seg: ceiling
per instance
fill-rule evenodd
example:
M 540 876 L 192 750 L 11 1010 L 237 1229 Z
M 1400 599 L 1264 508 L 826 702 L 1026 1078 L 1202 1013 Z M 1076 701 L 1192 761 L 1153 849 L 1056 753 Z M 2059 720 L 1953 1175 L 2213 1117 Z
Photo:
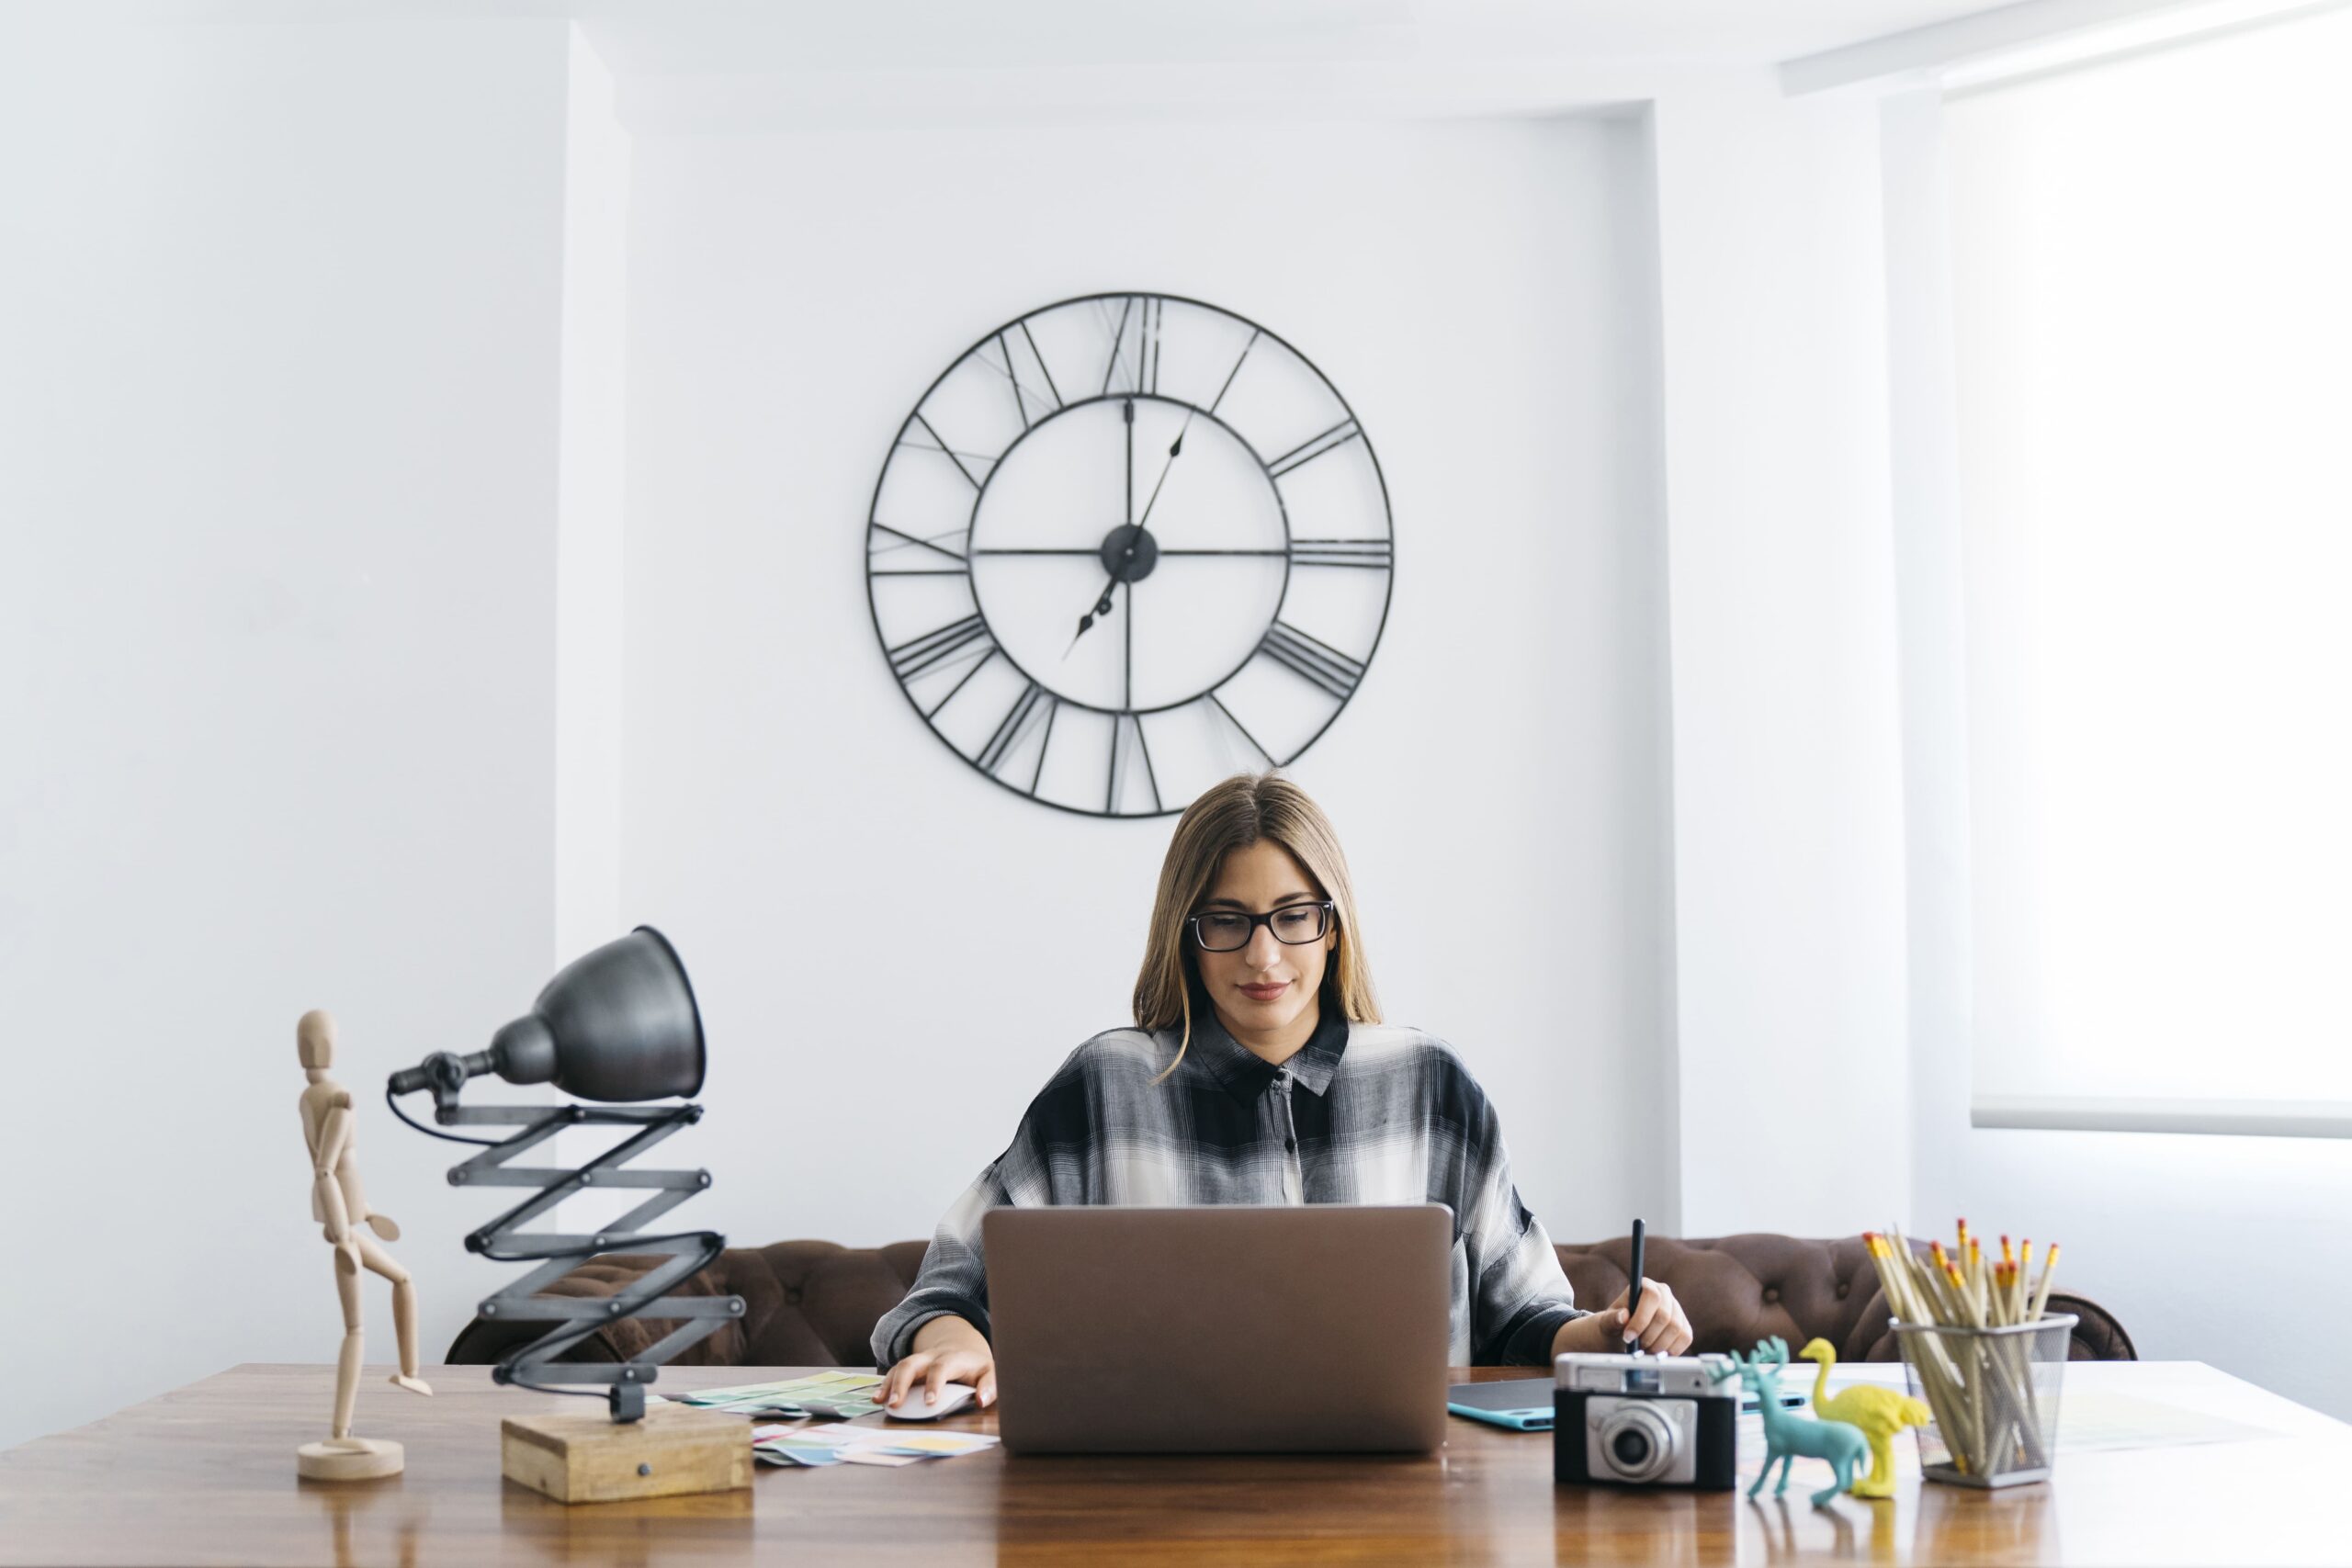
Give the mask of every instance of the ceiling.
M 1629 62 L 1763 65 L 2002 6 L 1981 0 L 143 0 L 132 7 L 181 21 L 575 17 L 586 22 L 598 51 L 619 73 L 872 73 L 973 69 L 1006 71 L 1237 65 L 1353 66 L 1544 61 L 1585 66 Z
M 1542 56 L 1558 59 L 1767 64 L 1993 7 L 1983 0 L 870 0 L 821 4 L 735 0 L 579 0 L 571 12 L 590 19 L 601 52 L 622 73 L 720 70 L 863 71 L 1257 63 L 1322 64 L 1466 61 Z

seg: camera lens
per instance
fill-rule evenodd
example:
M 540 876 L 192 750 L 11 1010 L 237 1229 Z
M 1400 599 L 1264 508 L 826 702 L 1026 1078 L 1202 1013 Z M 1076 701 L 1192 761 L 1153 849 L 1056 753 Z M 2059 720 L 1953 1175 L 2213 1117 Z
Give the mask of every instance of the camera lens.
M 1623 1482 L 1641 1483 L 1654 1480 L 1672 1470 L 1679 1444 L 1677 1430 L 1650 1400 L 1629 1400 L 1609 1413 L 1599 1425 L 1592 1454 L 1595 1461 Z

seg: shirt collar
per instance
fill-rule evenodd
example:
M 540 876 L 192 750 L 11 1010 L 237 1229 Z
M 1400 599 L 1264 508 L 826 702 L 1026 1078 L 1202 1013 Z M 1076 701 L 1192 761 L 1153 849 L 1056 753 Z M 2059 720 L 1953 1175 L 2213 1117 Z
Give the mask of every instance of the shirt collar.
M 1193 1004 L 1191 1054 L 1238 1102 L 1252 1103 L 1261 1095 L 1278 1069 L 1234 1039 L 1219 1020 L 1197 983 L 1192 988 Z M 1340 1064 L 1348 1042 L 1349 1024 L 1328 987 L 1318 1001 L 1320 1015 L 1316 1029 L 1305 1045 L 1283 1064 L 1295 1081 L 1318 1097 L 1324 1096 Z

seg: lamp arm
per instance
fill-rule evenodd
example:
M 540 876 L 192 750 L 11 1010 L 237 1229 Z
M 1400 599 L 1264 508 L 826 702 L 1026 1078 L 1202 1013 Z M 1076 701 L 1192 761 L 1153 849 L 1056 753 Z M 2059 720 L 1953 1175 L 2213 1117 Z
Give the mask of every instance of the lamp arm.
M 502 1358 L 492 1371 L 493 1382 L 550 1393 L 590 1393 L 595 1389 L 553 1387 L 560 1382 L 603 1385 L 616 1421 L 634 1421 L 643 1415 L 645 1388 L 656 1379 L 660 1366 L 746 1312 L 741 1296 L 670 1296 L 669 1289 L 717 1261 L 726 1239 L 715 1230 L 647 1235 L 639 1228 L 711 1185 L 708 1170 L 630 1170 L 620 1168 L 663 1139 L 701 1120 L 702 1107 L 571 1106 L 444 1106 L 435 1111 L 438 1122 L 516 1126 L 515 1133 L 489 1144 L 481 1153 L 449 1169 L 453 1186 L 537 1188 L 535 1193 L 466 1237 L 467 1250 L 493 1260 L 541 1264 L 478 1304 L 481 1315 L 494 1322 L 547 1322 L 556 1326 Z M 668 1254 L 667 1259 L 607 1298 L 550 1297 L 537 1293 L 582 1259 L 613 1249 Z M 526 1232 L 521 1228 L 562 1200 L 599 1187 L 650 1190 L 650 1195 L 605 1227 L 592 1233 Z M 620 1362 L 560 1362 L 555 1359 L 608 1325 L 641 1315 L 680 1321 L 677 1327 L 631 1359 Z M 575 1168 L 515 1168 L 508 1162 L 567 1128 L 590 1125 L 634 1126 L 638 1132 Z

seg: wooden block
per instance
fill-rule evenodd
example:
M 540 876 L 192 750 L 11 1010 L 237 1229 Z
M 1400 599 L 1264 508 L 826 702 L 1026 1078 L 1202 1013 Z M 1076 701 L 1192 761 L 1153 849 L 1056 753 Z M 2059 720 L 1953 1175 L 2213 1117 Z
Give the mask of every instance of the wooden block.
M 745 1418 L 673 1405 L 655 1405 L 637 1423 L 615 1423 L 605 1414 L 503 1418 L 502 1425 L 503 1469 L 508 1478 L 565 1504 L 617 1500 L 749 1488 L 753 1468 L 750 1424 Z

